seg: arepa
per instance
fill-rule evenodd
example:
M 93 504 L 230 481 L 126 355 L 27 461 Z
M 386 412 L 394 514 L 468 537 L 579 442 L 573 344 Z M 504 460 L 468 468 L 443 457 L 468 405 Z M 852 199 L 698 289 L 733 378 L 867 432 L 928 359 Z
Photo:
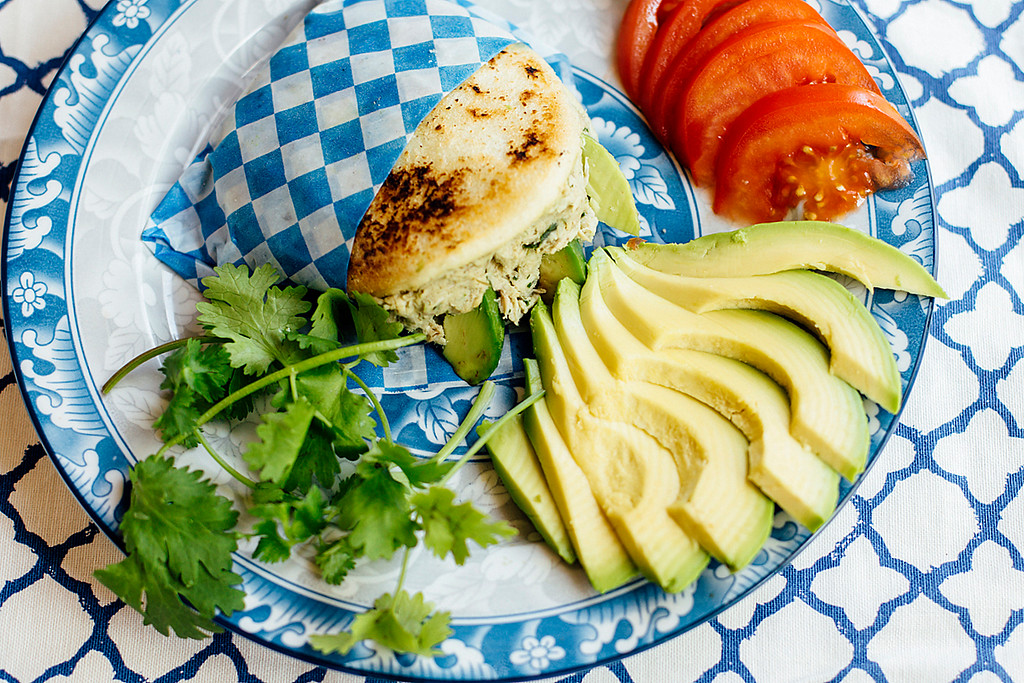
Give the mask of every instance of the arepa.
M 503 317 L 515 324 L 540 296 L 537 286 L 542 255 L 557 252 L 574 239 L 591 240 L 598 222 L 587 197 L 587 172 L 581 145 L 590 121 L 574 96 L 539 55 L 521 43 L 508 46 L 443 99 L 420 123 L 359 225 L 353 242 L 347 288 L 372 295 L 409 328 L 425 332 L 430 340 L 444 344 L 443 317 L 475 309 L 489 287 L 495 291 Z

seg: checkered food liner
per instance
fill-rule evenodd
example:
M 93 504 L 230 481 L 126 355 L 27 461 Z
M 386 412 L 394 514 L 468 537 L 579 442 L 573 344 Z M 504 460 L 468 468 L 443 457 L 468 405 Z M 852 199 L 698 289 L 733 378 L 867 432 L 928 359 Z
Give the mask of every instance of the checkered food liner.
M 511 42 L 529 42 L 565 79 L 571 76 L 565 57 L 526 40 L 514 26 L 462 0 L 327 0 L 314 8 L 266 61 L 254 69 L 253 79 L 208 145 L 185 170 L 154 211 L 142 236 L 158 258 L 195 285 L 222 263 L 274 264 L 290 281 L 318 290 L 345 286 L 350 250 L 357 226 L 419 122 L 448 93 Z

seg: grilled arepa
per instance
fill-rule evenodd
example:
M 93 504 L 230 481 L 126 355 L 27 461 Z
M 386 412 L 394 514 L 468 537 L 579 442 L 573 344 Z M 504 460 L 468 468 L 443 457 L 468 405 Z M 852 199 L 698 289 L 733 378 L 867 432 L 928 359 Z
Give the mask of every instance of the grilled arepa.
M 559 251 L 574 239 L 591 240 L 598 222 L 587 197 L 587 171 L 582 152 L 582 139 L 590 121 L 575 98 L 540 56 L 523 44 L 510 45 L 445 97 L 422 121 L 360 223 L 353 241 L 347 287 L 373 296 L 410 330 L 423 331 L 433 343 L 445 344 L 443 317 L 476 309 L 489 288 L 495 291 L 502 317 L 516 324 L 539 297 L 538 281 L 541 256 Z

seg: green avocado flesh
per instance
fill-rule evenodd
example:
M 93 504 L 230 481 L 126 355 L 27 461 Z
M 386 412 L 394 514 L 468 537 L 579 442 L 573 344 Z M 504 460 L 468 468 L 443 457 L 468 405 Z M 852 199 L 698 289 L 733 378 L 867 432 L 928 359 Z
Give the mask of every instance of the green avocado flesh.
M 566 529 L 535 452 L 525 429 L 520 415 L 507 422 L 491 435 L 486 444 L 495 469 L 515 503 L 527 516 L 548 545 L 553 550 L 567 563 L 573 563 L 576 558 Z
M 891 245 L 856 230 L 829 222 L 793 221 L 759 224 L 726 233 L 706 235 L 686 243 L 665 245 L 637 242 L 629 244 L 629 255 L 643 265 L 666 273 L 696 277 L 736 277 L 768 274 L 787 270 L 810 269 L 843 274 L 860 282 L 870 289 L 877 288 L 893 289 L 926 296 L 946 298 L 945 292 L 921 264 Z
M 871 446 L 863 395 L 894 413 L 902 400 L 901 380 L 890 345 L 871 312 L 840 283 L 818 271 L 841 273 L 866 284 L 928 296 L 946 296 L 930 274 L 916 261 L 883 242 L 833 223 L 799 222 L 760 225 L 679 245 L 630 244 L 597 249 L 585 264 L 581 248 L 555 267 L 544 286 L 555 294 L 532 310 L 530 324 L 536 360 L 524 360 L 529 389 L 545 389 L 545 397 L 524 412 L 516 450 L 533 453 L 572 548 L 594 587 L 603 592 L 630 579 L 636 570 L 669 592 L 681 590 L 694 581 L 712 557 L 735 571 L 752 561 L 768 538 L 776 505 L 813 532 L 834 514 L 841 476 L 853 481 L 863 469 Z
M 790 401 L 792 414 L 790 429 L 793 436 L 851 481 L 863 469 L 869 449 L 870 436 L 867 419 L 859 393 L 849 384 L 829 372 L 829 351 L 812 335 L 797 325 L 775 314 L 754 310 L 728 309 L 696 314 L 654 294 L 629 278 L 602 252 L 594 255 L 595 267 L 601 267 L 602 293 L 607 305 L 632 333 L 652 349 L 679 348 L 713 353 L 742 361 L 762 371 L 786 389 Z
M 610 375 L 590 340 L 591 332 L 584 327 L 579 308 L 580 287 L 567 281 L 559 286 L 553 312 L 555 328 L 573 375 L 591 410 L 597 417 L 607 420 L 632 423 L 655 439 L 657 450 L 666 449 L 673 458 L 680 485 L 678 497 L 668 508 L 669 515 L 708 552 L 717 559 L 735 569 L 743 567 L 754 558 L 771 531 L 774 506 L 747 478 L 747 440 L 728 420 L 698 401 L 680 392 L 643 381 L 621 381 Z
M 587 193 L 598 220 L 613 228 L 631 235 L 638 235 L 640 230 L 638 214 L 629 184 L 616 160 L 595 138 L 585 134 L 583 138 L 583 158 L 588 170 Z
M 584 327 L 601 332 L 591 337 L 597 351 L 616 377 L 623 380 L 642 380 L 670 388 L 691 396 L 729 419 L 748 438 L 748 477 L 761 491 L 811 531 L 821 526 L 834 510 L 838 495 L 839 474 L 792 436 L 789 430 L 791 419 L 790 406 L 784 389 L 762 372 L 740 361 L 710 353 L 680 349 L 653 350 L 644 345 L 609 309 L 603 297 L 605 270 L 600 259 L 591 259 L 589 278 L 579 299 Z
M 838 282 L 822 274 L 806 270 L 793 270 L 749 277 L 697 278 L 663 273 L 644 266 L 632 259 L 623 248 L 608 249 L 618 266 L 634 281 L 661 297 L 696 313 L 725 309 L 752 309 L 769 311 L 791 319 L 816 333 L 830 350 L 830 373 L 844 380 L 883 408 L 894 413 L 899 409 L 902 389 L 900 375 L 890 346 L 881 329 L 865 306 Z
M 465 313 L 445 316 L 443 325 L 446 341 L 443 351 L 443 355 L 458 376 L 473 386 L 489 378 L 500 360 L 504 339 L 504 326 L 493 289 L 489 288 L 478 307 Z
M 578 240 L 572 240 L 567 246 L 553 254 L 546 254 L 541 258 L 540 273 L 537 288 L 542 290 L 542 297 L 546 303 L 550 304 L 553 300 L 558 282 L 565 277 L 581 285 L 586 279 L 586 257 L 582 246 Z
M 547 407 L 546 401 L 542 398 L 523 412 L 523 423 L 579 561 L 592 586 L 599 592 L 605 592 L 621 585 L 636 576 L 637 570 L 594 497 L 585 475 L 573 458 L 555 424 Z M 539 368 L 535 360 L 527 358 L 524 362 L 527 392 L 531 394 L 543 389 Z
M 695 580 L 709 561 L 709 555 L 668 515 L 668 509 L 678 496 L 680 486 L 672 456 L 645 433 L 633 425 L 599 419 L 590 411 L 576 387 L 567 358 L 560 344 L 554 324 L 546 305 L 539 302 L 533 309 L 530 320 L 534 346 L 551 415 L 574 459 L 585 474 L 595 497 L 629 555 L 646 577 L 668 592 L 680 592 Z

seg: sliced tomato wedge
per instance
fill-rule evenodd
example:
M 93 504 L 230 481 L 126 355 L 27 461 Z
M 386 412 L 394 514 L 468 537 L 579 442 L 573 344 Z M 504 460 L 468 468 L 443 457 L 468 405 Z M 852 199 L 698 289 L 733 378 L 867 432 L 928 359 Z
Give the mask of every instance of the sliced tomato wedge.
M 658 82 L 676 54 L 698 33 L 704 22 L 714 11 L 739 4 L 740 0 L 682 0 L 671 11 L 665 10 L 662 14 L 663 18 L 647 51 L 641 70 L 638 96 L 638 101 L 643 109 L 649 109 L 653 85 Z
M 674 151 L 685 160 L 697 185 L 708 186 L 714 181 L 715 160 L 723 137 L 732 121 L 750 106 L 768 94 L 794 86 L 818 83 L 840 83 L 854 85 L 878 92 L 877 85 L 863 64 L 830 27 L 817 22 L 782 21 L 761 24 L 746 28 L 722 43 L 693 68 L 674 107 L 675 117 L 669 124 L 669 140 Z
M 641 68 L 661 22 L 684 0 L 631 0 L 622 18 L 616 46 L 616 57 L 617 69 L 625 91 L 628 96 L 636 101 L 639 88 Z
M 652 92 L 647 113 L 652 129 L 663 141 L 667 139 L 666 112 L 674 111 L 687 77 L 697 63 L 723 42 L 748 27 L 785 20 L 817 22 L 828 27 L 826 20 L 803 0 L 747 0 L 718 14 L 712 13 L 705 25 L 683 48 L 679 50 L 657 82 L 650 85 Z
M 736 220 L 754 223 L 783 219 L 790 210 L 802 204 L 804 219 L 831 220 L 857 207 L 868 193 L 904 184 L 912 177 L 911 162 L 924 157 L 924 149 L 917 135 L 895 108 L 878 93 L 856 86 L 828 83 L 792 87 L 764 97 L 736 118 L 723 141 L 717 164 L 713 211 Z

